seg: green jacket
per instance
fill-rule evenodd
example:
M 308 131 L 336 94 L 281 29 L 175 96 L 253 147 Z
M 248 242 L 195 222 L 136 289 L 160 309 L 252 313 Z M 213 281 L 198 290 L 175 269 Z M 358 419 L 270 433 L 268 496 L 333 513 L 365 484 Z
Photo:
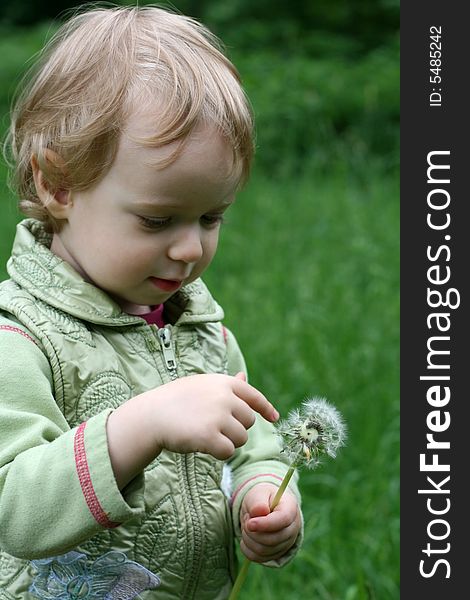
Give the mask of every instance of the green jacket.
M 113 580 L 118 590 L 130 589 L 145 599 L 222 600 L 228 596 L 235 573 L 234 536 L 240 536 L 239 511 L 244 494 L 254 485 L 265 480 L 278 484 L 286 471 L 272 426 L 260 417 L 249 431 L 249 441 L 229 460 L 233 479 L 231 500 L 221 488 L 224 463 L 204 454 L 178 454 L 164 451 L 121 492 L 115 482 L 107 448 L 106 421 L 111 411 L 129 398 L 178 377 L 198 373 L 235 373 L 246 368 L 234 336 L 221 325 L 223 313 L 200 279 L 179 291 L 165 304 L 165 319 L 173 324 L 160 329 L 126 313 L 103 292 L 85 281 L 66 263 L 49 251 L 50 239 L 38 222 L 30 219 L 19 224 L 8 271 L 11 279 L 0 284 L 0 598 L 11 600 L 49 598 L 44 590 L 54 582 L 57 598 L 87 598 L 86 593 L 101 586 L 103 599 Z M 156 584 L 152 572 L 162 580 L 159 588 L 149 589 Z M 283 564 L 295 553 L 294 549 L 277 564 Z M 33 581 L 37 596 L 28 591 Z

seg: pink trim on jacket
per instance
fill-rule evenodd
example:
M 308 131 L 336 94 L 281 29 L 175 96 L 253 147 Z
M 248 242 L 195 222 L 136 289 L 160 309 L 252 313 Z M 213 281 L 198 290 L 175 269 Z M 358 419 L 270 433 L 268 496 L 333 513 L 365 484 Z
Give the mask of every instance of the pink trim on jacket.
M 31 341 L 37 345 L 36 341 L 29 335 L 21 329 L 17 327 L 6 325 L 0 325 L 0 330 L 10 331 L 13 332 L 18 333 L 27 339 Z
M 225 344 L 229 343 L 228 342 L 228 333 L 226 328 L 223 324 L 222 326 L 222 331 Z
M 275 474 L 269 473 L 265 473 L 263 474 L 258 474 L 248 479 L 238 486 L 238 487 L 233 494 L 230 501 L 230 504 L 233 505 L 237 496 L 244 486 L 255 479 L 262 477 L 271 477 L 276 479 L 282 482 L 283 478 Z
M 121 524 L 110 520 L 102 507 L 96 495 L 89 470 L 86 453 L 84 437 L 84 432 L 86 425 L 86 421 L 77 428 L 74 440 L 74 449 L 76 468 L 80 484 L 85 500 L 90 511 L 97 522 L 102 526 L 106 528 L 115 528 Z

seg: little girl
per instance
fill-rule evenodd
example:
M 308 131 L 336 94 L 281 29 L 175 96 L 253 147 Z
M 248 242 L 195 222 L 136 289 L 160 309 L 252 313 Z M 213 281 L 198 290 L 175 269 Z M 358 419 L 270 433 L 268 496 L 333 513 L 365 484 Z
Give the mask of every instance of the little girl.
M 0 284 L 0 599 L 136 598 L 214 600 L 228 598 L 235 574 L 235 537 L 248 559 L 273 566 L 283 565 L 295 554 L 300 542 L 301 517 L 295 483 L 271 514 L 268 506 L 287 468 L 281 458 L 272 425 L 279 415 L 264 395 L 246 382 L 244 361 L 233 334 L 222 326 L 223 312 L 199 278 L 215 256 L 222 218 L 249 172 L 253 149 L 251 113 L 236 71 L 208 30 L 194 20 L 153 7 L 118 7 L 80 11 L 59 30 L 27 77 L 14 108 L 8 142 L 22 211 L 28 216 L 18 227 L 8 271 L 11 279 Z M 232 483 L 222 476 L 230 467 Z

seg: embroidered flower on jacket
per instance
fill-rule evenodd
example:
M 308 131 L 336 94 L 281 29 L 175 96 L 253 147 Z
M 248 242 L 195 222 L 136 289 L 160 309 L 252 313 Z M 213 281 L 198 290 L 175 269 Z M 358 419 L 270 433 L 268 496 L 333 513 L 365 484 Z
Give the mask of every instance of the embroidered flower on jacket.
M 30 561 L 37 573 L 29 590 L 33 596 L 42 600 L 133 600 L 140 592 L 156 588 L 160 583 L 160 579 L 140 564 L 129 560 L 122 552 L 111 551 L 101 556 L 91 564 L 86 554 L 72 551 L 63 555 L 49 558 Z

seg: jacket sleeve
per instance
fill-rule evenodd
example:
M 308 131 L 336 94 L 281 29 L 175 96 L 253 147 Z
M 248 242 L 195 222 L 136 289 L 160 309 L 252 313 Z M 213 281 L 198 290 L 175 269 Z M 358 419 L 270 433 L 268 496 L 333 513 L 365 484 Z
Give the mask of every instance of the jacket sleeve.
M 106 421 L 110 410 L 99 414 L 71 430 L 54 399 L 52 375 L 48 361 L 38 344 L 28 332 L 13 321 L 0 317 L 0 547 L 9 554 L 24 559 L 42 558 L 63 553 L 106 528 L 111 528 L 143 512 L 143 482 L 137 478 L 121 494 L 115 482 L 107 448 Z
M 243 499 L 246 493 L 257 484 L 266 482 L 279 486 L 289 466 L 283 458 L 280 445 L 273 425 L 257 414 L 255 424 L 248 430 L 248 440 L 246 444 L 237 450 L 229 462 L 232 472 L 233 490 L 231 498 L 232 514 L 234 530 L 237 537 L 241 537 L 240 521 L 239 516 Z M 234 336 L 230 331 L 226 329 L 226 335 L 228 358 L 228 368 L 229 374 L 233 375 L 240 371 L 247 372 L 244 359 Z M 303 523 L 302 530 L 295 545 L 281 559 L 264 563 L 268 566 L 282 566 L 288 562 L 294 557 L 301 545 L 303 538 Z M 290 482 L 288 488 L 297 498 L 300 507 L 301 499 L 298 487 L 298 476 L 296 472 Z

